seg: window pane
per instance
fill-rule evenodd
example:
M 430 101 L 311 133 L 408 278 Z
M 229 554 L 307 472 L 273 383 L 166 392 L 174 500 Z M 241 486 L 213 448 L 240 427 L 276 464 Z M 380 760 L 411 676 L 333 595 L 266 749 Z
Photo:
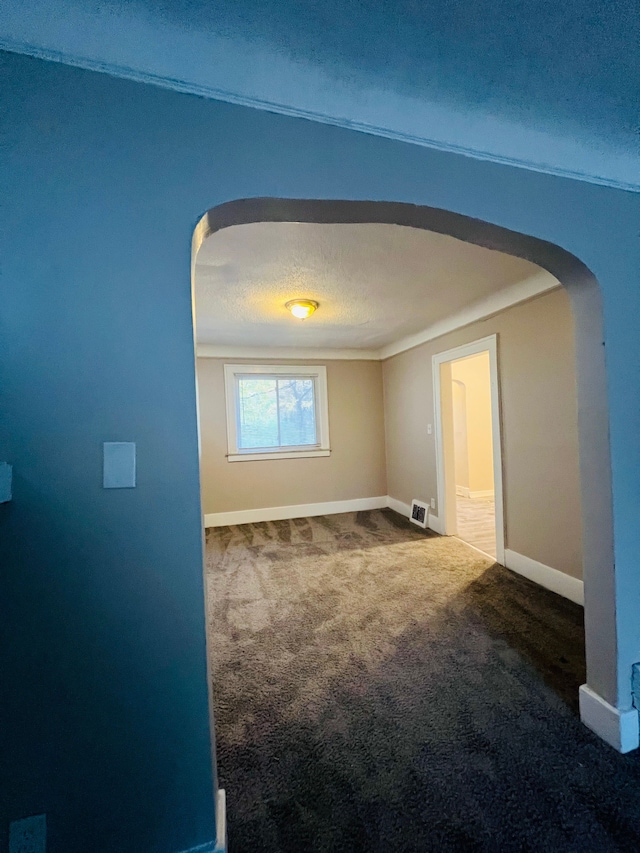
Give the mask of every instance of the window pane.
M 317 444 L 316 431 L 314 380 L 310 377 L 299 378 L 285 377 L 277 380 L 280 426 L 280 446 L 294 446 L 313 445 Z
M 279 446 L 277 386 L 277 380 L 273 378 L 240 378 L 238 380 L 238 448 L 242 449 Z

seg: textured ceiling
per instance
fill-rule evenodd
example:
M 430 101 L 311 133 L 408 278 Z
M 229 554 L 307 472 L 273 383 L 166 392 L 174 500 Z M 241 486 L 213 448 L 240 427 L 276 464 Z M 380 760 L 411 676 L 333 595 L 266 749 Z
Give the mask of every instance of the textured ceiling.
M 196 259 L 196 326 L 198 343 L 234 346 L 272 346 L 377 349 L 416 333 L 509 286 L 535 275 L 540 269 L 527 261 L 457 240 L 449 236 L 403 226 L 380 224 L 261 223 L 227 227 L 206 238 Z M 306 321 L 295 320 L 283 305 L 287 300 L 304 297 L 319 301 L 320 309 Z
M 6 0 L 0 4 L 0 46 L 228 100 L 520 164 L 539 169 L 640 189 L 640 0 L 398 0 L 394 2 L 325 0 L 71 0 Z

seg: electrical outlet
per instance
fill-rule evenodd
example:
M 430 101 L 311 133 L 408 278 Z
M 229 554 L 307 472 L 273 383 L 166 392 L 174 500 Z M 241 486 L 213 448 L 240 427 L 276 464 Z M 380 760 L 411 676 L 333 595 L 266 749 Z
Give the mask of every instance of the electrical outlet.
M 9 853 L 46 853 L 46 814 L 40 814 L 11 822 L 9 828 Z
M 432 424 L 428 423 L 430 424 L 427 424 L 427 434 L 430 435 L 432 434 Z
M 435 498 L 431 498 L 430 503 L 431 509 L 435 509 L 436 505 L 436 503 Z

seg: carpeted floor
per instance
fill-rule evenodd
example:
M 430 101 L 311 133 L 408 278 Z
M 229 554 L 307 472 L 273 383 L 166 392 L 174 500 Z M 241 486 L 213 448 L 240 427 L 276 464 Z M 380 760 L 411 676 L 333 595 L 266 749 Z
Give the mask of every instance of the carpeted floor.
M 584 680 L 582 609 L 493 563 L 457 539 L 425 534 L 388 510 L 213 529 L 206 532 L 210 646 L 213 657 L 219 776 L 227 792 L 230 853 L 445 853 L 449 851 L 580 853 L 640 850 L 640 758 L 636 755 L 620 756 L 584 728 L 577 717 L 577 689 Z

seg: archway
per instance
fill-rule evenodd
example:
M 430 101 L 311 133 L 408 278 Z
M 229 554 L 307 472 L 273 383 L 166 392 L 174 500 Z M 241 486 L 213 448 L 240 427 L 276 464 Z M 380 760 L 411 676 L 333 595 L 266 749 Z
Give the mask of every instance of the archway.
M 590 689 L 614 706 L 617 699 L 616 674 L 607 663 L 615 658 L 614 635 L 603 603 L 613 599 L 613 527 L 608 414 L 601 302 L 598 281 L 583 262 L 557 245 L 495 225 L 441 209 L 394 202 L 257 198 L 232 201 L 213 208 L 204 215 L 193 232 L 192 277 L 197 252 L 205 238 L 216 231 L 229 226 L 259 222 L 355 223 L 379 223 L 410 226 L 448 235 L 464 241 L 529 260 L 551 273 L 566 288 L 571 300 L 575 330 L 580 472 L 583 524 L 583 574 L 585 589 L 585 620 L 587 683 Z M 582 718 L 590 724 L 588 708 L 582 707 Z

